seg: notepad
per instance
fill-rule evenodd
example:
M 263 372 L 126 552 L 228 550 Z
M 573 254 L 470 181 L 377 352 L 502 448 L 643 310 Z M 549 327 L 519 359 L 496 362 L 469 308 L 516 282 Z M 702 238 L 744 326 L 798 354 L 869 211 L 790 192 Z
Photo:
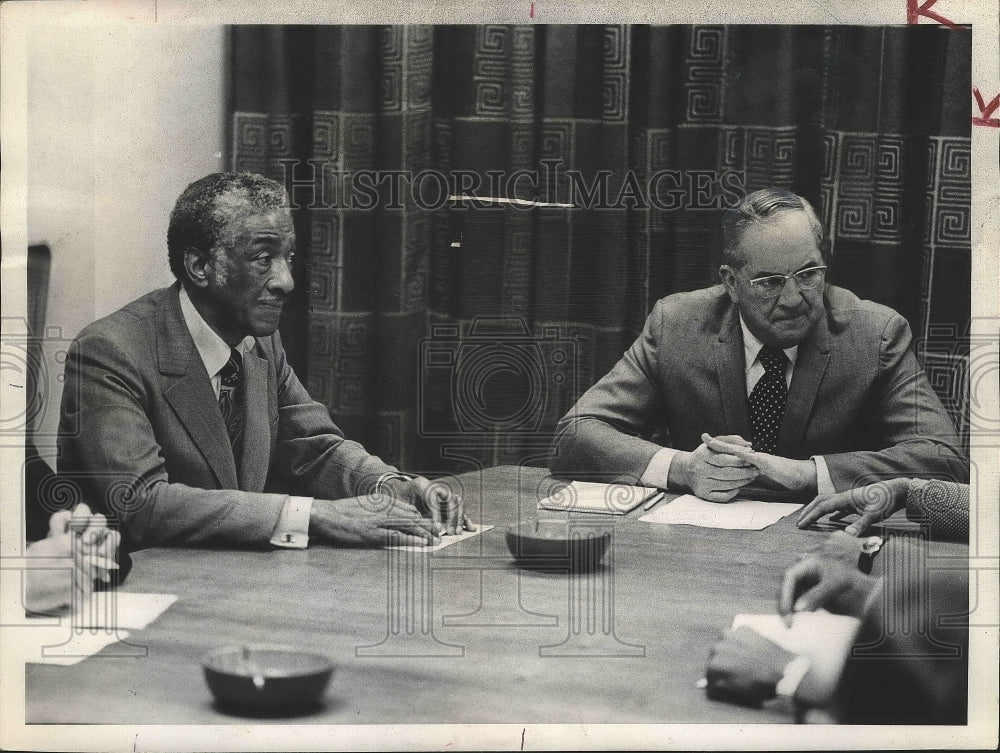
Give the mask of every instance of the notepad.
M 587 512 L 619 515 L 623 515 L 632 510 L 658 493 L 659 489 L 621 484 L 608 484 L 592 482 L 573 481 L 572 483 L 540 501 L 538 507 L 542 509 L 571 512 Z
M 662 505 L 654 511 L 639 518 L 642 522 L 691 525 L 712 528 L 755 530 L 761 530 L 801 508 L 801 504 L 740 500 L 723 503 L 710 502 L 691 495 L 681 495 L 666 505 Z

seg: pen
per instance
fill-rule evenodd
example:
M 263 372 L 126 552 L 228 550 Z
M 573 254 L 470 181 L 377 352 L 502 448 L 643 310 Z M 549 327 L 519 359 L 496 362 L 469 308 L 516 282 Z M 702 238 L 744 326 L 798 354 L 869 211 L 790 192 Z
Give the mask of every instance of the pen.
M 661 491 L 656 494 L 647 502 L 643 506 L 643 510 L 646 511 L 650 510 L 654 506 L 665 497 L 665 492 Z

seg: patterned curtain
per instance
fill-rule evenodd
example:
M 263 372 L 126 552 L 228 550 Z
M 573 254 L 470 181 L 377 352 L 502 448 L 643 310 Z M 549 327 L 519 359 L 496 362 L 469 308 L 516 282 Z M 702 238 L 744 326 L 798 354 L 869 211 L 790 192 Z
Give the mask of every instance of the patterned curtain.
M 717 282 L 720 212 L 746 192 L 771 185 L 793 189 L 814 203 L 832 238 L 831 281 L 899 310 L 909 321 L 932 382 L 965 434 L 970 293 L 970 33 L 923 25 L 906 27 L 728 26 L 233 27 L 231 35 L 231 166 L 281 179 L 291 192 L 299 241 L 298 287 L 281 327 L 285 345 L 301 378 L 346 432 L 392 463 L 431 474 L 502 463 L 540 464 L 555 422 L 582 391 L 608 370 L 632 340 L 656 298 Z M 568 207 L 475 203 L 448 198 L 464 194 L 572 205 Z

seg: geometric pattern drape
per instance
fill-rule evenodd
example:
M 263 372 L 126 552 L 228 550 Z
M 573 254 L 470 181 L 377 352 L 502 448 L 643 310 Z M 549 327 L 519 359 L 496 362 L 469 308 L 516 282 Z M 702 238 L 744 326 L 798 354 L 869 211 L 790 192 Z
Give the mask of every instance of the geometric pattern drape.
M 462 469 L 467 463 L 535 462 L 558 416 L 621 356 L 657 298 L 717 281 L 720 210 L 737 194 L 770 185 L 790 188 L 813 201 L 833 241 L 830 280 L 897 309 L 909 320 L 930 378 L 965 433 L 968 347 L 963 342 L 970 306 L 970 33 L 930 25 L 901 27 L 744 26 L 411 26 L 233 27 L 231 34 L 231 166 L 282 179 L 292 193 L 299 244 L 298 287 L 281 326 L 285 345 L 300 375 L 345 431 L 391 462 L 430 473 Z M 446 199 L 454 191 L 571 204 L 573 208 L 468 207 Z

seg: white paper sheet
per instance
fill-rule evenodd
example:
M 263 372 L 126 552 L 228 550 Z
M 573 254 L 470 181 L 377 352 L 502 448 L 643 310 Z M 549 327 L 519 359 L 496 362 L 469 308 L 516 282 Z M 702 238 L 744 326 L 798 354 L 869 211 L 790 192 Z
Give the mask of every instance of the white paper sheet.
M 387 547 L 389 549 L 406 551 L 434 552 L 446 547 L 481 534 L 493 529 L 493 525 L 485 525 L 479 524 L 476 531 L 465 531 L 460 534 L 442 536 L 442 541 L 440 544 L 431 546 L 419 545 L 406 545 Z
M 836 684 L 849 651 L 860 628 L 860 620 L 852 617 L 832 614 L 824 610 L 794 614 L 792 627 L 788 628 L 780 616 L 775 614 L 739 614 L 735 616 L 732 625 L 733 629 L 746 626 L 790 652 L 807 656 L 811 661 L 810 672 L 825 686 L 832 687 Z
M 37 620 L 39 627 L 26 632 L 28 646 L 26 660 L 32 663 L 72 665 L 94 655 L 109 645 L 129 638 L 128 630 L 144 629 L 178 599 L 176 595 L 131 593 L 116 591 L 101 591 L 92 593 L 90 601 L 76 612 L 62 616 L 58 625 L 52 625 L 52 617 L 27 617 L 28 624 Z M 123 646 L 121 651 L 115 651 L 114 655 L 134 655 L 137 651 Z
M 712 528 L 755 530 L 761 530 L 801 508 L 802 504 L 741 500 L 725 503 L 710 502 L 691 495 L 683 495 L 638 519 L 645 522 L 667 524 L 681 524 Z
M 177 596 L 170 594 L 149 594 L 107 591 L 93 593 L 88 609 L 81 612 L 76 623 L 81 627 L 116 627 L 128 630 L 138 630 L 146 627 L 177 600 Z

